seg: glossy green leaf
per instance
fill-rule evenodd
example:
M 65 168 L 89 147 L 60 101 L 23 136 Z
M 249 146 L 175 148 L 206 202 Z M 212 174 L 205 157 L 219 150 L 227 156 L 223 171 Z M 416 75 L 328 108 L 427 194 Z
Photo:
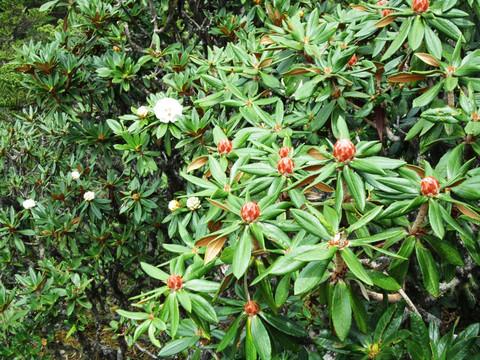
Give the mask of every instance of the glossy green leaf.
M 349 270 L 358 278 L 365 283 L 369 285 L 373 285 L 372 281 L 360 262 L 357 257 L 350 248 L 346 247 L 339 251 L 341 255 L 347 265 Z
M 421 271 L 424 285 L 428 292 L 434 296 L 438 296 L 439 290 L 439 279 L 438 272 L 436 267 L 435 262 L 429 250 L 424 247 L 421 242 L 417 241 L 415 245 L 416 255 Z
M 241 277 L 245 272 L 249 264 L 251 257 L 252 242 L 249 229 L 245 228 L 242 234 L 237 243 L 235 250 L 235 255 L 234 253 L 232 268 L 233 266 L 233 273 L 237 279 Z
M 439 205 L 437 201 L 433 199 L 429 199 L 428 217 L 433 231 L 434 231 L 435 235 L 441 239 L 442 239 L 445 234 L 445 230 L 444 225 L 442 214 L 440 207 L 442 205 Z
M 338 337 L 341 341 L 345 340 L 350 330 L 352 319 L 352 310 L 347 286 L 343 281 L 335 284 L 333 290 L 332 303 L 330 304 L 330 308 L 332 319 L 333 325 Z
M 266 329 L 258 315 L 251 318 L 251 332 L 256 350 L 262 360 L 271 360 L 271 351 L 272 351 L 271 347 L 270 338 Z

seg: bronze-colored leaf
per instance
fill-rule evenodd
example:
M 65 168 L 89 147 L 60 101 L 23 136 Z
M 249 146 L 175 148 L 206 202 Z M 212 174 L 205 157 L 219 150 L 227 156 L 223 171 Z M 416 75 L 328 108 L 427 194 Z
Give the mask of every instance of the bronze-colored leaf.
M 364 12 L 367 11 L 367 7 L 366 7 L 362 5 L 351 5 L 351 7 L 352 9 L 360 12 Z
M 473 219 L 480 220 L 480 215 L 464 206 L 460 204 L 455 204 L 455 205 L 460 212 L 465 215 Z
M 320 160 L 327 160 L 327 158 L 320 153 L 317 149 L 313 148 L 312 148 L 308 150 L 307 153 L 314 158 Z
M 309 177 L 297 184 L 294 188 L 297 188 L 302 186 L 307 185 L 314 181 L 314 180 L 317 176 L 318 175 L 313 175 Z
M 270 66 L 272 63 L 274 59 L 273 58 L 269 58 L 264 60 L 260 63 L 259 67 L 263 68 L 266 67 Z
M 195 246 L 207 246 L 207 245 L 218 237 L 218 235 L 208 235 L 210 236 L 206 236 L 198 240 L 195 244 Z
M 403 73 L 399 73 L 388 77 L 388 81 L 393 82 L 403 82 L 401 83 L 408 82 L 417 81 L 425 79 L 427 76 L 423 74 Z
M 317 171 L 323 168 L 326 165 L 314 165 L 310 166 L 303 168 L 303 170 L 312 171 Z
M 212 204 L 226 211 L 229 211 L 224 205 L 213 200 L 209 199 L 206 200 L 208 201 Z
M 439 67 L 439 63 L 437 59 L 433 56 L 429 54 L 423 53 L 415 53 L 415 57 L 416 56 L 429 65 L 437 67 Z
M 260 44 L 271 45 L 269 44 L 274 44 L 275 42 L 271 39 L 269 35 L 264 35 L 260 40 Z
M 72 226 L 76 224 L 82 220 L 80 219 L 82 218 L 78 217 L 76 218 L 75 218 L 72 220 L 70 225 Z
M 304 75 L 310 73 L 311 71 L 305 68 L 296 68 L 282 75 L 287 76 Z
M 216 257 L 216 256 L 221 250 L 228 236 L 224 236 L 216 240 L 210 242 L 207 246 L 206 252 L 205 253 L 204 264 L 206 264 Z
M 398 16 L 396 15 L 390 15 L 385 17 L 374 25 L 374 27 L 384 27 L 393 22 Z
M 197 158 L 188 166 L 187 171 L 187 173 L 191 171 L 195 170 L 201 167 L 208 161 L 208 157 L 206 156 L 202 156 Z
M 417 166 L 411 165 L 405 165 L 406 168 L 414 171 L 423 179 L 425 176 L 425 171 L 421 168 Z
M 244 174 L 242 171 L 239 171 L 233 180 L 233 184 L 234 183 L 240 180 Z

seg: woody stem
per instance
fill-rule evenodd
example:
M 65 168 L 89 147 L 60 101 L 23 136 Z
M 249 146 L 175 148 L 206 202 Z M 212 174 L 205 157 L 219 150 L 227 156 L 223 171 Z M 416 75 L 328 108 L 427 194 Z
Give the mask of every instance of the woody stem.
M 335 266 L 335 273 L 339 274 L 343 272 L 344 266 L 344 261 L 342 257 L 341 258 L 340 250 L 337 250 L 336 255 L 335 253 L 335 258 L 334 262 Z
M 447 97 L 448 101 L 448 105 L 453 108 L 454 106 L 455 108 L 455 103 L 454 90 L 453 90 L 449 92 L 448 91 Z
M 428 211 L 429 206 L 428 202 L 424 202 L 420 207 L 416 218 L 414 223 L 410 229 L 409 234 L 411 235 L 415 235 L 419 231 L 425 217 Z

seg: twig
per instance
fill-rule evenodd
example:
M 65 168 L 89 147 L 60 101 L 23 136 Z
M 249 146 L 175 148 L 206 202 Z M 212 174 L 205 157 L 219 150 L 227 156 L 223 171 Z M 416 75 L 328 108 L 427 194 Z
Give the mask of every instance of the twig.
M 146 349 L 141 347 L 136 341 L 134 344 L 136 348 L 140 350 L 143 353 L 149 356 L 150 358 L 155 359 L 160 359 L 160 358 L 150 352 Z

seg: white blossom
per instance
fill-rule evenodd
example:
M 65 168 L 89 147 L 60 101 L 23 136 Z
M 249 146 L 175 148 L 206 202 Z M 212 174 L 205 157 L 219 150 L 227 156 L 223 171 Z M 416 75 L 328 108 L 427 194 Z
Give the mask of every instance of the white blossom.
M 181 207 L 181 203 L 180 205 L 179 201 L 175 200 L 171 200 L 168 205 L 169 210 L 172 212 L 173 212 L 177 209 Z
M 137 110 L 137 116 L 138 116 L 143 119 L 144 118 L 146 118 L 148 116 L 149 112 L 148 108 L 147 108 L 144 106 L 140 106 Z
M 175 122 L 178 120 L 176 115 L 180 116 L 182 114 L 183 106 L 176 99 L 170 98 L 165 98 L 158 101 L 157 102 L 154 108 L 154 112 L 156 116 L 160 121 L 164 123 Z
M 22 204 L 23 208 L 27 210 L 33 208 L 36 204 L 36 202 L 32 199 L 29 199 L 25 200 Z
M 71 174 L 72 180 L 77 181 L 75 180 L 79 179 L 80 175 L 81 174 L 77 171 L 72 171 Z
M 190 197 L 187 201 L 187 203 L 186 204 L 188 209 L 192 211 L 198 210 L 201 206 L 201 205 L 200 201 L 198 197 Z
M 89 202 L 93 200 L 94 200 L 95 196 L 95 193 L 91 191 L 87 191 L 89 192 L 85 192 L 84 196 L 84 200 L 87 202 Z

